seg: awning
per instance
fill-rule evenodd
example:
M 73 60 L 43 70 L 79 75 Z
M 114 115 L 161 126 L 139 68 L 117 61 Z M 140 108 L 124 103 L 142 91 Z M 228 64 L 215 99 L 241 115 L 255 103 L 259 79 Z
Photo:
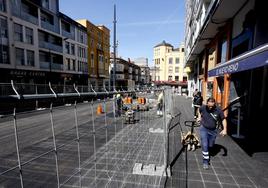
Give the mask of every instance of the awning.
M 224 63 L 220 64 L 214 68 L 208 71 L 208 76 L 210 77 L 217 76 L 221 76 L 225 74 L 230 74 L 234 73 L 248 70 L 268 65 L 268 44 L 267 44 L 260 47 L 254 49 L 239 56 Z

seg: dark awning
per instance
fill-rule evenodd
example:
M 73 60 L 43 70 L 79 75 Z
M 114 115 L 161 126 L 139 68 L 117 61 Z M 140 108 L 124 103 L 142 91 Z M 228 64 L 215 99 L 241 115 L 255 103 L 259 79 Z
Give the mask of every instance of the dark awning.
M 208 76 L 210 77 L 217 76 L 221 76 L 225 74 L 230 74 L 243 71 L 252 69 L 268 65 L 268 44 L 265 45 L 257 48 L 256 48 L 248 52 L 228 61 L 224 63 L 220 64 L 214 68 L 208 71 Z

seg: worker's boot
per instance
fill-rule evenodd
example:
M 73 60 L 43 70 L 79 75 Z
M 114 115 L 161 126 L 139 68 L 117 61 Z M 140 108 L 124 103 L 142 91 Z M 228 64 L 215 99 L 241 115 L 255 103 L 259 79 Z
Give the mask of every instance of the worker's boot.
M 196 148 L 194 143 L 192 146 L 192 151 L 195 151 Z
M 191 145 L 189 143 L 187 146 L 187 150 L 190 151 L 191 149 Z

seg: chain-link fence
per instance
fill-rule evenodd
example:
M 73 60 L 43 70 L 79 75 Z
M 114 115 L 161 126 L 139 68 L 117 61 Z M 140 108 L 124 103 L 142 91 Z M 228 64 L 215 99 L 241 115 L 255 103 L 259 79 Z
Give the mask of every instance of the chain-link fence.
M 171 121 L 176 115 L 174 108 L 173 93 L 171 89 L 119 91 L 92 92 L 88 86 L 70 88 L 70 93 L 75 92 L 79 94 L 69 103 L 56 107 L 53 100 L 49 100 L 49 107 L 40 110 L 24 113 L 20 113 L 14 108 L 13 114 L 0 119 L 0 159 L 0 187 L 126 187 L 161 187 L 165 185 L 166 177 L 170 175 L 169 166 L 177 150 L 172 150 L 173 154 L 170 155 L 170 148 L 178 142 L 176 132 L 171 133 L 170 129 Z M 158 96 L 163 91 L 163 114 L 157 116 Z M 47 86 L 53 95 L 59 93 L 64 89 Z M 94 96 L 94 100 L 81 100 L 82 95 Z M 119 100 L 118 95 L 123 100 L 122 104 Z

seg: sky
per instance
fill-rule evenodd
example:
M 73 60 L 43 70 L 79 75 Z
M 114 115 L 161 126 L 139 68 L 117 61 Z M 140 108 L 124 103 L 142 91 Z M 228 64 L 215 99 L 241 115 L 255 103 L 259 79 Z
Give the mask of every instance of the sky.
M 153 47 L 164 40 L 173 45 L 176 49 L 184 40 L 184 28 L 185 16 L 184 18 L 185 11 L 184 0 L 60 0 L 60 11 L 75 20 L 80 19 L 87 19 L 91 22 L 96 25 L 102 24 L 109 28 L 111 32 L 110 44 L 112 53 L 113 49 L 113 10 L 114 4 L 116 4 L 117 20 L 117 29 L 116 34 L 118 42 L 118 55 L 126 59 L 128 58 L 132 59 L 140 57 L 148 57 L 149 65 L 153 66 Z

